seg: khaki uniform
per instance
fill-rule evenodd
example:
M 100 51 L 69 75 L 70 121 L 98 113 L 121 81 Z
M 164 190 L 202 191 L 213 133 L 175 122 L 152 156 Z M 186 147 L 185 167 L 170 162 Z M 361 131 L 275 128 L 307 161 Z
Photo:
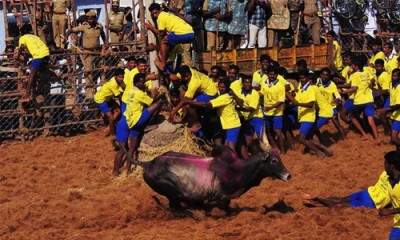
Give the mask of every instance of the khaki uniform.
M 52 24 L 53 31 L 53 35 L 56 46 L 63 49 L 63 45 L 61 35 L 65 36 L 65 32 L 67 24 L 67 20 L 66 9 L 71 7 L 70 2 L 69 0 L 52 0 L 51 4 L 53 9 Z
M 85 52 L 95 52 L 100 50 L 100 37 L 103 30 L 103 26 L 98 22 L 95 27 L 91 27 L 88 22 L 84 22 L 83 24 L 76 27 L 72 28 L 72 32 L 82 32 L 82 47 Z M 83 63 L 85 71 L 89 72 L 93 70 L 93 66 L 96 65 L 96 55 L 87 54 L 83 56 Z M 88 73 L 86 80 L 86 98 L 91 99 L 94 97 L 94 85 L 92 73 Z
M 320 30 L 321 26 L 319 17 L 318 16 L 317 0 L 304 0 L 304 14 L 303 12 L 304 18 L 304 22 L 307 26 L 312 35 L 313 43 L 316 44 L 320 44 Z
M 116 12 L 111 11 L 109 15 L 109 21 L 110 39 L 110 43 L 119 43 L 121 34 L 123 34 L 124 26 L 127 22 L 126 21 L 125 16 L 123 12 L 119 12 L 115 13 Z

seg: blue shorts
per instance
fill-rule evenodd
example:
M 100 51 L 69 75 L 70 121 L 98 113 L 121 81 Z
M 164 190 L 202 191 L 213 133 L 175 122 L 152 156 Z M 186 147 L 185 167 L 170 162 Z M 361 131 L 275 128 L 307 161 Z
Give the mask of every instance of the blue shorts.
M 387 96 L 384 100 L 383 108 L 390 108 L 390 96 Z
M 331 119 L 329 118 L 321 117 L 317 117 L 316 126 L 317 129 L 319 129 L 323 126 L 327 124 L 328 124 L 329 120 Z
M 393 227 L 391 231 L 389 236 L 389 240 L 393 240 L 400 239 L 400 228 L 395 228 Z
M 103 114 L 106 114 L 111 111 L 109 107 L 107 102 L 104 102 L 100 104 L 97 104 L 98 107 Z
M 374 117 L 375 113 L 374 104 L 372 103 L 365 103 L 367 104 L 354 105 L 350 111 L 354 116 L 358 116 L 363 112 L 368 117 Z
M 343 109 L 348 112 L 350 112 L 352 110 L 354 103 L 354 99 L 347 99 L 344 104 Z
M 311 132 L 313 128 L 314 124 L 313 122 L 300 122 L 300 134 L 301 134 L 307 137 Z
M 283 126 L 283 117 L 281 116 L 264 116 L 265 121 L 267 130 L 268 129 L 281 130 L 282 130 Z
M 298 114 L 298 106 L 294 106 L 294 107 L 285 108 L 284 113 L 284 120 L 288 120 L 291 125 L 294 125 L 296 123 Z
M 400 121 L 394 120 L 393 119 L 392 125 L 391 127 L 392 131 L 399 132 L 400 132 Z
M 194 33 L 190 33 L 186 34 L 178 35 L 173 32 L 172 32 L 167 35 L 168 41 L 172 46 L 179 45 L 177 44 L 184 43 L 191 43 L 195 39 L 195 35 Z
M 258 137 L 259 135 L 260 137 L 264 121 L 262 118 L 260 118 L 255 117 L 247 121 L 244 121 L 243 125 L 244 135 L 247 136 L 253 136 L 255 131 Z
M 338 112 L 336 108 L 333 109 L 334 113 L 334 117 L 338 116 Z
M 352 194 L 349 196 L 350 204 L 351 207 L 363 207 L 372 208 L 376 208 L 375 204 L 370 196 L 368 192 L 368 190 L 361 190 L 363 191 L 356 192 Z
M 138 121 L 131 129 L 130 135 L 131 137 L 135 137 L 144 132 L 145 126 L 146 128 L 147 123 L 151 116 L 148 110 L 148 108 L 145 108 L 142 112 L 142 113 Z
M 194 99 L 198 102 L 208 102 L 213 99 L 215 98 L 215 96 L 211 96 L 204 93 L 203 93 L 199 95 Z
M 128 126 L 126 118 L 124 114 L 122 114 L 122 116 L 117 125 L 116 130 L 116 140 L 125 144 L 127 143 L 129 135 L 130 135 L 131 131 Z
M 167 73 L 171 73 L 169 74 L 173 73 L 174 68 L 174 64 L 172 63 L 167 63 L 165 67 L 165 72 Z
M 121 113 L 123 114 L 126 110 L 127 104 L 122 101 L 121 102 Z
M 43 58 L 33 59 L 31 65 L 31 67 L 37 70 L 41 70 L 42 69 L 46 66 L 48 65 L 49 57 L 45 57 Z
M 225 132 L 226 142 L 228 143 L 232 142 L 236 143 L 239 135 L 240 129 L 240 127 L 236 127 L 238 128 L 226 129 Z

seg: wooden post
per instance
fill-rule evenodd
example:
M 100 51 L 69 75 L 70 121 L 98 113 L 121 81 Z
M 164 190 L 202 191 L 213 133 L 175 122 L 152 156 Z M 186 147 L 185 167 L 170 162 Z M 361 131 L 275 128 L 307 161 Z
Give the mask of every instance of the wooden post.
M 140 25 L 140 30 L 141 28 L 140 35 L 140 40 L 143 41 L 144 46 L 142 47 L 146 47 L 147 45 L 146 37 L 145 32 L 146 31 L 145 24 L 145 8 L 143 2 L 143 0 L 138 0 L 139 5 L 139 9 Z
M 108 43 L 109 39 L 109 23 L 108 8 L 108 0 L 104 0 L 105 16 L 105 23 L 106 27 L 105 25 L 106 30 L 105 34 L 106 36 L 106 40 Z
M 7 1 L 5 0 L 2 1 L 3 5 L 2 4 L 3 8 L 3 12 L 5 32 L 5 37 L 8 37 L 9 36 L 8 25 L 8 21 L 7 12 L 8 14 Z
M 33 5 L 32 6 L 33 8 L 31 14 L 32 14 L 31 21 L 33 31 L 35 35 L 38 35 L 37 22 L 36 15 L 37 11 L 36 13 L 36 8 L 37 6 L 36 1 L 33 1 Z M 28 7 L 29 9 L 29 6 Z

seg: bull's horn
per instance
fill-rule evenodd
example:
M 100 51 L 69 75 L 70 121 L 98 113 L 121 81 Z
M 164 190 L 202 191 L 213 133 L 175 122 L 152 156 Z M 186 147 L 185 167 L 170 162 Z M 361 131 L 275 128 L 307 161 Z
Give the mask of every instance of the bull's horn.
M 263 151 L 268 152 L 270 149 L 270 145 L 267 137 L 266 132 L 265 124 L 264 123 L 261 130 L 261 134 L 260 138 L 261 136 L 260 147 L 261 147 Z

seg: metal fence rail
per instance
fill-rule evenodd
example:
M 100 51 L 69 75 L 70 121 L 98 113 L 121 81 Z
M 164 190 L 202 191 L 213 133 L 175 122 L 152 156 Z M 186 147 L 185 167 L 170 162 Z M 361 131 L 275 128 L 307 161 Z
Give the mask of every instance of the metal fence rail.
M 103 124 L 102 116 L 92 98 L 88 99 L 86 95 L 87 87 L 86 81 L 89 76 L 93 79 L 94 89 L 98 89 L 102 84 L 112 77 L 115 70 L 125 65 L 124 59 L 129 56 L 146 57 L 146 53 L 137 47 L 134 52 L 119 52 L 109 51 L 105 53 L 78 53 L 68 52 L 51 54 L 49 68 L 39 73 L 32 101 L 28 103 L 20 103 L 19 100 L 24 90 L 24 85 L 28 78 L 29 72 L 28 65 L 5 59 L 5 55 L 0 56 L 3 60 L 0 69 L 0 139 L 16 139 L 27 140 L 39 135 L 69 135 L 93 129 Z M 83 61 L 86 55 L 94 55 L 93 67 L 92 71 L 85 71 Z

